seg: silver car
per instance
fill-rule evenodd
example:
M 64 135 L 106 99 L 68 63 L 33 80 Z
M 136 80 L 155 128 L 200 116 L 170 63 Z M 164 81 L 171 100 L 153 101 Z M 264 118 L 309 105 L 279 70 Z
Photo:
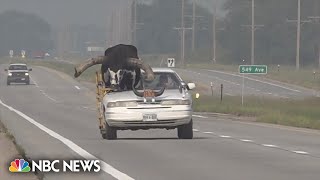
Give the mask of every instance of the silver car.
M 195 88 L 195 83 L 190 83 L 186 84 L 179 76 L 176 72 L 171 69 L 165 68 L 153 68 L 155 76 L 155 80 L 146 84 L 146 86 L 156 89 L 158 87 L 165 87 L 165 92 L 161 95 L 148 100 L 144 97 L 139 97 L 132 91 L 113 92 L 106 95 L 103 100 L 103 106 L 102 106 L 106 122 L 106 126 L 105 133 L 102 133 L 103 138 L 108 139 L 117 139 L 117 130 L 130 130 L 163 128 L 164 129 L 178 129 L 178 137 L 181 139 L 193 139 L 193 126 L 192 115 L 193 111 L 192 106 L 192 97 L 189 91 L 190 90 Z

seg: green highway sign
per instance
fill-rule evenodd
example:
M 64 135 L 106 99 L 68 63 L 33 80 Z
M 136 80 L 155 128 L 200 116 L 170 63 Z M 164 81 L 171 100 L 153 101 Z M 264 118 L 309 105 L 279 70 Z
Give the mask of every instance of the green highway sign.
M 240 65 L 239 68 L 239 73 L 242 74 L 267 74 L 267 66 L 265 65 Z

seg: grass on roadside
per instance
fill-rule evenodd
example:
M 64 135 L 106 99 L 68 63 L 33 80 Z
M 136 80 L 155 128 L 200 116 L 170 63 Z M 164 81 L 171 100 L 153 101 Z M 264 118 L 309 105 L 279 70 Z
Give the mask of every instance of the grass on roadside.
M 201 96 L 200 99 L 194 99 L 194 110 L 201 112 L 213 112 L 218 113 L 233 114 L 239 116 L 247 116 L 256 117 L 257 122 L 262 122 L 285 125 L 290 126 L 308 128 L 316 129 L 320 129 L 320 113 L 319 109 L 320 105 L 320 98 L 316 98 L 301 100 L 275 99 L 266 98 L 260 97 L 245 97 L 245 101 L 244 106 L 241 106 L 241 97 L 232 97 L 228 96 L 223 99 L 222 103 L 220 103 L 220 99 L 216 97 L 208 96 Z
M 280 66 L 279 69 L 277 65 L 268 65 L 268 74 L 259 76 L 259 77 L 263 77 L 283 82 L 297 85 L 302 86 L 307 88 L 311 88 L 315 89 L 320 90 L 320 69 L 312 67 L 302 67 L 298 72 L 294 66 Z M 232 65 L 210 64 L 189 64 L 188 67 L 190 68 L 205 69 L 209 69 L 238 73 L 239 69 L 239 65 Z

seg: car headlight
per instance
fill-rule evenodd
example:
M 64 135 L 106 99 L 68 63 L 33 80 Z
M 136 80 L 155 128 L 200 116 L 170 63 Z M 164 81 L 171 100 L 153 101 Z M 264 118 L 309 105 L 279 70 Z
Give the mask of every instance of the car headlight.
M 28 76 L 29 74 L 30 73 L 25 73 L 25 76 Z
M 137 102 L 131 101 L 119 101 L 117 102 L 110 102 L 107 104 L 107 108 L 118 107 L 134 107 L 138 105 Z
M 8 73 L 8 76 L 12 76 L 12 73 Z
M 191 103 L 191 101 L 189 100 L 165 100 L 161 102 L 161 105 L 190 105 Z

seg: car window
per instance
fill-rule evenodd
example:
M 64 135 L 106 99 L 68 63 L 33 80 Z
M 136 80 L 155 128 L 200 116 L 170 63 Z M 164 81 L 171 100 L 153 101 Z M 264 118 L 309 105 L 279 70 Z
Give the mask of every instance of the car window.
M 174 73 L 160 72 L 155 72 L 155 79 L 151 82 L 144 82 L 144 87 L 146 88 L 155 89 L 159 89 L 163 87 L 164 87 L 167 89 L 178 89 L 179 87 L 180 82 L 178 78 Z
M 27 70 L 27 66 L 23 65 L 11 65 L 9 68 L 9 70 Z

